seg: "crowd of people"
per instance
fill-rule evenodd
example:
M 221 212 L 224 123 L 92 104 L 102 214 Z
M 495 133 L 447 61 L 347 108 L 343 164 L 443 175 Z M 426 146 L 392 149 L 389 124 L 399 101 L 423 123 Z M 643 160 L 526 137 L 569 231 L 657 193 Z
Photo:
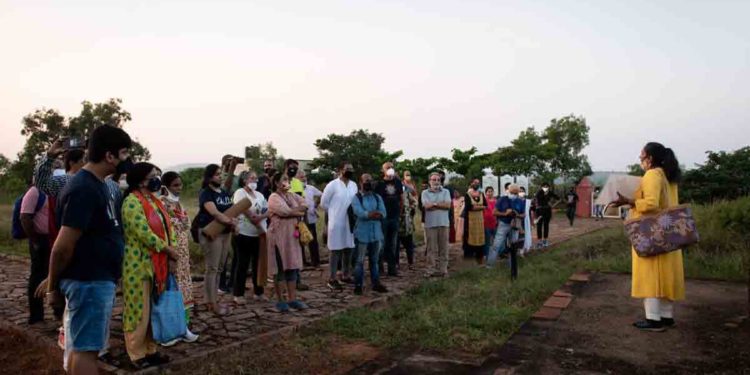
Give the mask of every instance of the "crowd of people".
M 342 162 L 335 177 L 322 191 L 311 184 L 296 160 L 286 160 L 282 171 L 275 170 L 273 160 L 265 161 L 263 171 L 243 170 L 236 176 L 242 161 L 229 155 L 204 169 L 198 211 L 192 219 L 180 200 L 184 181 L 177 172 L 163 173 L 155 164 L 130 162 L 131 138 L 121 129 L 103 125 L 92 132 L 86 149 L 65 150 L 57 141 L 37 165 L 33 185 L 24 196 L 21 213 L 31 248 L 31 275 L 29 279 L 29 324 L 44 320 L 44 296 L 64 325 L 59 332 L 66 370 L 72 373 L 96 373 L 96 360 L 115 361 L 108 352 L 109 328 L 118 283 L 121 287 L 123 303 L 122 323 L 127 353 L 134 366 L 140 369 L 166 363 L 171 359 L 159 353 L 158 347 L 199 340 L 189 329 L 192 308 L 200 301 L 217 316 L 230 314 L 232 305 L 221 304 L 220 294 L 231 293 L 234 306 L 246 304 L 245 292 L 249 275 L 254 301 L 269 302 L 268 289 L 273 289 L 275 309 L 281 314 L 308 309 L 297 291 L 310 289 L 301 278 L 304 266 L 321 267 L 318 226 L 324 225 L 324 240 L 329 251 L 328 289 L 340 293 L 352 286 L 354 295 L 362 295 L 366 288 L 377 293 L 389 293 L 383 279 L 402 276 L 401 248 L 405 249 L 407 270 L 415 271 L 415 218 L 420 210 L 426 246 L 426 277 L 448 277 L 450 242 L 461 242 L 465 256 L 490 269 L 513 249 L 521 255 L 549 246 L 549 226 L 555 202 L 561 201 L 546 182 L 531 200 L 524 187 L 506 183 L 503 194 L 496 195 L 493 186 L 482 189 L 479 179 L 472 180 L 464 196 L 445 184 L 445 172 L 435 171 L 418 190 L 409 171 L 397 172 L 389 161 L 382 166 L 382 177 L 364 173 L 357 178 L 352 163 Z M 153 314 L 165 311 L 159 303 L 176 286 L 181 305 L 179 309 L 180 335 L 156 341 Z M 203 301 L 194 300 L 189 243 L 198 242 L 205 258 Z M 570 209 L 579 199 L 571 189 L 566 198 L 571 226 L 573 222 Z M 533 224 L 537 233 L 536 247 L 531 241 Z M 62 155 L 64 171 L 54 168 Z M 369 286 L 365 282 L 366 260 L 369 267 Z M 650 303 L 667 311 L 669 304 Z M 651 291 L 639 286 L 639 297 Z

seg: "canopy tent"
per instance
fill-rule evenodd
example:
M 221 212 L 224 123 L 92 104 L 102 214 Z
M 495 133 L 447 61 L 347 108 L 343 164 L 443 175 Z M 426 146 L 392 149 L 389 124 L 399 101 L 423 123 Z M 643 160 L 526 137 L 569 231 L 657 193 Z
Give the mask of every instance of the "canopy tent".
M 617 193 L 619 193 L 626 197 L 632 198 L 640 184 L 641 180 L 641 177 L 626 175 L 611 175 L 595 200 L 595 204 L 602 205 L 606 205 L 617 199 Z

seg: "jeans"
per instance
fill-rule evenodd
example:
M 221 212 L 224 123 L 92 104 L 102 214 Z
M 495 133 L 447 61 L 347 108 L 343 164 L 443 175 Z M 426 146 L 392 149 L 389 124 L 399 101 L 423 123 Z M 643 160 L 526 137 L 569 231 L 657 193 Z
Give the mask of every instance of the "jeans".
M 510 236 L 512 227 L 511 224 L 507 224 L 502 221 L 498 222 L 498 226 L 493 244 L 490 248 L 488 256 L 487 265 L 490 267 L 494 266 L 499 255 L 503 254 L 506 250 L 507 245 L 507 241 Z
M 371 285 L 374 286 L 379 284 L 379 256 L 381 248 L 381 241 L 376 241 L 374 242 L 364 243 L 358 242 L 356 250 L 356 267 L 354 272 L 355 286 L 362 287 L 364 279 L 364 266 L 365 256 L 370 257 L 369 264 L 371 281 Z
M 51 247 L 48 239 L 45 235 L 44 237 L 29 240 L 30 268 L 30 272 L 27 291 L 30 315 L 29 319 L 33 321 L 40 321 L 44 319 L 44 300 L 34 297 L 35 292 L 40 283 L 47 278 L 48 274 Z M 56 308 L 53 313 L 58 319 L 62 317 L 62 309 Z
M 549 226 L 552 216 L 552 211 L 551 207 L 538 208 L 539 220 L 537 224 L 537 239 L 547 239 L 549 236 Z
M 571 226 L 573 225 L 575 219 L 576 213 L 576 207 L 574 206 L 568 206 L 566 211 L 566 215 L 569 221 Z
M 260 240 L 259 237 L 254 237 L 239 235 L 235 238 L 236 244 L 235 252 L 237 253 L 237 260 L 234 274 L 233 291 L 234 296 L 240 297 L 245 295 L 245 289 L 249 265 L 252 263 L 252 280 L 254 287 L 254 294 L 258 296 L 264 294 L 264 288 L 257 286 L 257 279 L 259 263 Z
M 394 218 L 392 219 L 387 219 L 383 222 L 384 246 L 381 253 L 388 265 L 388 275 L 396 275 L 397 271 L 396 267 L 399 261 L 398 256 L 399 255 L 397 244 L 399 227 L 400 223 L 399 218 Z
M 329 267 L 330 271 L 329 280 L 336 280 L 336 274 L 339 268 L 339 262 L 341 262 L 341 268 L 345 278 L 351 276 L 352 255 L 353 249 L 344 249 L 340 250 L 330 250 L 330 258 Z
M 65 336 L 66 352 L 97 352 L 106 347 L 115 296 L 116 283 L 109 281 L 80 281 L 69 279 L 62 279 L 60 283 L 60 288 L 66 298 L 65 326 Z
M 492 245 L 494 237 L 497 231 L 497 228 L 493 228 L 491 229 L 485 228 L 484 233 L 485 231 L 485 237 L 484 254 L 485 258 L 487 258 L 489 254 L 490 249 Z
M 311 233 L 312 233 L 313 239 L 308 246 L 310 254 L 312 266 L 317 267 L 320 265 L 319 245 L 317 232 L 316 223 L 308 223 L 307 226 Z
M 403 236 L 399 236 L 399 241 L 397 247 L 400 254 L 400 248 L 402 244 L 405 249 L 407 256 L 407 260 L 409 265 L 413 265 L 414 261 L 414 256 L 415 246 L 414 241 L 413 234 Z

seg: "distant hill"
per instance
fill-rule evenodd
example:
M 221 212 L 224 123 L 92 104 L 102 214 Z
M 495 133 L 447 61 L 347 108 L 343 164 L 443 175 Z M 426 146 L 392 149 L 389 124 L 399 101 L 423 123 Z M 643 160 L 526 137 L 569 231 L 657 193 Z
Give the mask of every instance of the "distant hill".
M 181 172 L 187 169 L 192 168 L 203 168 L 209 164 L 211 163 L 184 163 L 186 164 L 181 164 L 173 166 L 167 168 L 163 168 L 163 172 L 172 171 L 177 172 Z

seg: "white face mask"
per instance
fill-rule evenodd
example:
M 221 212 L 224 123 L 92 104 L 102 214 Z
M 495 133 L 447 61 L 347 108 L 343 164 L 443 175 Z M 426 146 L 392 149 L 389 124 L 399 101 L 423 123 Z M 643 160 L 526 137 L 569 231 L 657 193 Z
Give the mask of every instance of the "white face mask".
M 121 190 L 127 190 L 129 186 L 126 180 L 125 179 L 121 179 L 119 182 L 119 186 Z
M 175 203 L 179 202 L 179 196 L 172 193 L 171 191 L 167 190 L 167 192 L 166 199 L 167 199 L 172 202 Z
M 55 169 L 53 172 L 53 177 L 64 176 L 66 173 L 67 172 L 63 169 Z
M 549 190 L 549 188 L 544 188 L 542 189 L 546 194 Z
M 517 195 L 521 198 L 525 198 L 526 194 L 527 193 L 521 192 Z
M 386 172 L 386 176 L 391 177 L 395 176 L 395 170 L 393 168 L 389 168 Z
M 251 182 L 247 184 L 247 187 L 251 190 L 255 191 L 257 188 L 257 183 L 255 182 Z
M 509 194 L 509 197 L 512 199 L 517 199 L 519 196 L 516 194 Z

